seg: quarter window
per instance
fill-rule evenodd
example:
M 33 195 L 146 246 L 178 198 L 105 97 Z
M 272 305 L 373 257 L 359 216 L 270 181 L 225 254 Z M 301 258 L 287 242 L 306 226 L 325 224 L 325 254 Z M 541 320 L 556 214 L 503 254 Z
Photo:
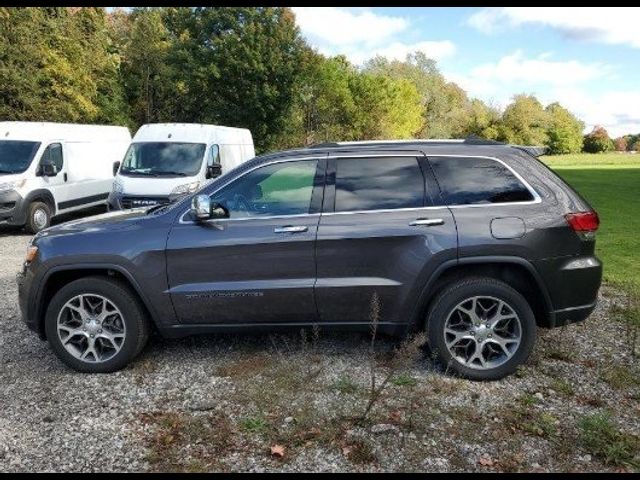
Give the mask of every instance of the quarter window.
M 432 166 L 443 196 L 444 202 L 448 205 L 484 204 L 532 201 L 533 197 L 529 189 L 504 165 L 497 161 L 485 158 L 461 157 L 428 157 Z
M 241 218 L 280 215 L 310 214 L 313 191 L 316 180 L 317 161 L 296 161 L 268 165 L 251 171 L 214 194 L 212 200 L 223 205 L 229 210 L 230 218 Z
M 425 186 L 422 173 L 416 157 L 382 157 L 376 158 L 337 159 L 335 190 L 335 212 L 352 211 L 409 208 L 416 208 L 424 206 Z

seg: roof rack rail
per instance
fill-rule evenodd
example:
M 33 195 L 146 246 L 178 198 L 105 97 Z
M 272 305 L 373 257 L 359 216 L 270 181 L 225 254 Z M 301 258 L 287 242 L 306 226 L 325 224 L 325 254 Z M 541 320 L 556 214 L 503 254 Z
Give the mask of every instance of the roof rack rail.
M 509 145 L 512 147 L 522 151 L 536 158 L 546 154 L 549 148 L 545 146 L 533 146 L 513 145 Z
M 464 140 L 464 144 L 479 145 L 506 145 L 506 143 L 488 139 L 483 138 L 476 135 L 468 135 Z

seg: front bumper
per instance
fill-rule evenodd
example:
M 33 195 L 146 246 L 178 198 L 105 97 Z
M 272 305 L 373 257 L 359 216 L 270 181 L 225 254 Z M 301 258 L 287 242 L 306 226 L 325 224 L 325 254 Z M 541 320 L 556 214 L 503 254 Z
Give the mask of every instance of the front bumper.
M 34 276 L 31 270 L 26 267 L 16 275 L 16 279 L 18 287 L 18 301 L 22 320 L 27 326 L 31 330 L 37 333 L 42 339 L 46 338 L 41 324 L 35 316 L 35 296 L 32 297 L 33 291 Z
M 24 206 L 24 200 L 21 195 L 14 190 L 10 190 L 6 191 L 0 192 L 0 222 L 6 222 L 13 225 L 23 225 L 26 220 L 26 214 Z

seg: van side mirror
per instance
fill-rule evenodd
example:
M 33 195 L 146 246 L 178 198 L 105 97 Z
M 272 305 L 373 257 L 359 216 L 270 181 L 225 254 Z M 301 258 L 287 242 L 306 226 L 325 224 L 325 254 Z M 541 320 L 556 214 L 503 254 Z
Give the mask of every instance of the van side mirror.
M 120 161 L 115 161 L 113 165 L 113 176 L 115 177 L 117 174 L 120 167 L 121 163 Z
M 53 177 L 57 176 L 58 172 L 57 167 L 52 163 L 45 162 L 40 165 L 40 172 L 41 176 L 49 177 Z
M 206 178 L 211 179 L 219 177 L 222 173 L 222 168 L 220 164 L 214 163 L 214 164 L 207 166 Z
M 197 220 L 204 221 L 212 219 L 229 218 L 229 211 L 222 205 L 216 202 L 212 202 L 209 196 L 204 194 L 200 194 L 193 197 L 192 202 L 192 211 Z

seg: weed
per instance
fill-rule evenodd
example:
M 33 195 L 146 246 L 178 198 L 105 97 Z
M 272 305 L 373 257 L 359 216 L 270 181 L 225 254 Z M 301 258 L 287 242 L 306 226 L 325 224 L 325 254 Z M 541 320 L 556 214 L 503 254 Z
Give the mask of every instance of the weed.
M 640 468 L 640 459 L 638 456 L 640 452 L 640 439 L 632 435 L 623 432 L 618 429 L 612 420 L 610 412 L 606 411 L 602 411 L 583 417 L 579 423 L 580 439 L 582 444 L 589 452 L 598 457 L 608 465 L 625 466 L 630 466 L 634 468 Z

